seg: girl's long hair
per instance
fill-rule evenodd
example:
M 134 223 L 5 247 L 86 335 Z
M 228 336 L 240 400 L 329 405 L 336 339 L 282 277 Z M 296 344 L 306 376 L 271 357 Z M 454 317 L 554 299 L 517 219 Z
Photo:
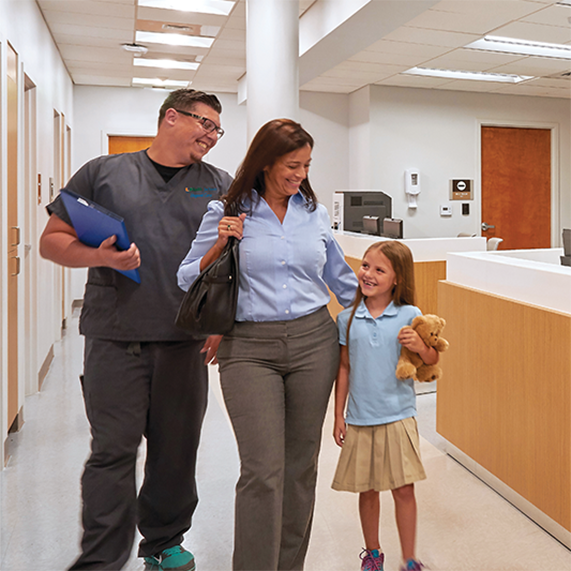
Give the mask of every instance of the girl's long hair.
M 253 139 L 242 163 L 238 169 L 236 176 L 227 193 L 223 198 L 225 202 L 226 212 L 237 212 L 246 196 L 252 202 L 252 189 L 256 190 L 259 196 L 263 196 L 266 190 L 264 175 L 264 169 L 273 165 L 278 158 L 308 145 L 313 149 L 314 141 L 310 134 L 302 128 L 300 124 L 288 119 L 275 119 L 262 126 Z M 318 200 L 307 178 L 300 184 L 300 191 L 306 200 L 310 211 L 315 210 Z
M 395 273 L 397 282 L 392 291 L 392 300 L 394 304 L 398 306 L 405 305 L 415 305 L 415 290 L 414 267 L 412 254 L 409 248 L 401 242 L 388 240 L 377 242 L 371 245 L 364 253 L 363 258 L 370 252 L 375 251 L 382 252 L 388 259 Z M 347 347 L 349 344 L 349 332 L 357 308 L 364 298 L 359 285 L 357 290 L 350 317 L 348 322 L 346 335 Z

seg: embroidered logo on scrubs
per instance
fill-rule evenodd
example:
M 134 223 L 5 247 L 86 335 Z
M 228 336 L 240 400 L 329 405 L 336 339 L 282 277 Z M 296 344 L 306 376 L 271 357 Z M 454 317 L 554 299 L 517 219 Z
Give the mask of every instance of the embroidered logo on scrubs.
M 193 197 L 196 198 L 213 198 L 217 191 L 216 187 L 209 188 L 195 187 L 185 187 L 185 191 Z

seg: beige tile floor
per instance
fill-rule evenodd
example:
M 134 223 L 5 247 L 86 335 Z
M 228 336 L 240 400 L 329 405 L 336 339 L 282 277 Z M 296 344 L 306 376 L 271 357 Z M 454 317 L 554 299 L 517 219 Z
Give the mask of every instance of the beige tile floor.
M 10 437 L 11 458 L 6 469 L 0 473 L 0 570 L 5 571 L 63 571 L 77 555 L 79 536 L 79 478 L 89 447 L 89 433 L 77 378 L 81 370 L 82 340 L 77 334 L 77 318 L 73 318 L 64 340 L 56 346 L 56 357 L 40 393 L 26 398 L 25 425 L 19 433 Z M 428 478 L 416 486 L 419 509 L 418 555 L 432 571 L 571 571 L 571 552 L 443 452 L 443 441 L 434 431 L 435 393 L 429 393 L 418 396 L 421 448 Z M 211 393 L 199 458 L 198 477 L 201 501 L 185 543 L 195 554 L 199 571 L 228 571 L 231 567 L 233 495 L 239 463 L 231 429 L 222 402 L 215 368 L 211 372 Z M 332 418 L 330 413 L 325 423 L 313 534 L 305 567 L 306 571 L 358 571 L 362 542 L 355 495 L 331 491 L 330 484 L 339 451 L 331 438 Z M 399 550 L 390 493 L 383 495 L 382 542 L 387 555 L 386 571 L 397 571 Z M 134 554 L 126 568 L 141 570 L 141 563 Z M 139 465 L 143 462 L 144 451 L 142 447 Z

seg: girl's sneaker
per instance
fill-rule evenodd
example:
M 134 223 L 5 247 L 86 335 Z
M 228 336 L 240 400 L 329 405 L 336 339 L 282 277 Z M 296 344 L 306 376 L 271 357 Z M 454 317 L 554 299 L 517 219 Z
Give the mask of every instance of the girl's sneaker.
M 421 571 L 422 569 L 426 569 L 426 567 L 420 562 L 413 559 L 409 559 L 404 566 L 402 564 L 399 571 Z
M 144 560 L 145 567 L 145 571 L 160 571 L 161 567 L 160 568 L 160 563 L 155 557 L 149 556 L 151 557 L 145 557 Z
M 377 550 L 371 550 L 363 549 L 360 555 L 361 561 L 362 559 L 361 571 L 383 571 L 384 557 L 384 553 L 380 552 Z

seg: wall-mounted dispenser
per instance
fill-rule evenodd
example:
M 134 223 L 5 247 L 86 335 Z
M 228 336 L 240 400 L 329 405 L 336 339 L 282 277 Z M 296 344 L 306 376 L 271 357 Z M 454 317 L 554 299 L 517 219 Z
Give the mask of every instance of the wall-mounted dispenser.
M 416 169 L 407 169 L 405 172 L 405 192 L 407 196 L 408 202 L 408 208 L 417 208 L 417 197 L 420 192 L 420 188 L 419 171 Z

